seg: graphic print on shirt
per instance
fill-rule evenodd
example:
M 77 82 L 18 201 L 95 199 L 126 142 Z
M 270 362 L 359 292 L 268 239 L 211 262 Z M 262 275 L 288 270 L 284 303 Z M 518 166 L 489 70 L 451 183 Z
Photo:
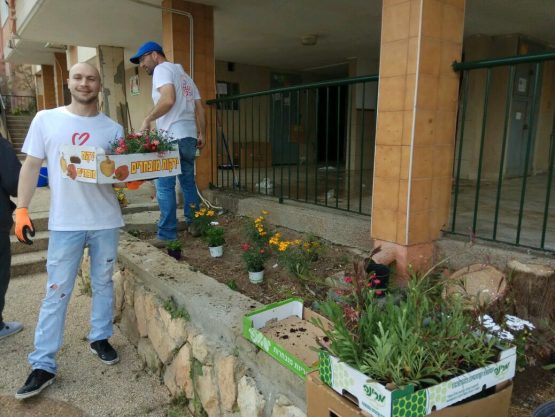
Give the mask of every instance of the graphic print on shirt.
M 185 77 L 182 77 L 181 80 L 181 87 L 183 96 L 187 98 L 187 100 L 192 100 L 192 86 L 188 83 Z
M 90 138 L 90 134 L 87 132 L 80 133 L 76 132 L 72 135 L 72 144 L 81 146 L 85 144 L 88 140 Z M 80 141 L 77 143 L 75 142 Z

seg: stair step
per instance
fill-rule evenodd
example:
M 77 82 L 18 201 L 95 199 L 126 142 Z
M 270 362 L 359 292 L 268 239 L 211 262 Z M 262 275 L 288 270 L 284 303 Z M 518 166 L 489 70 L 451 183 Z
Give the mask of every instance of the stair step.
M 18 241 L 18 240 L 14 235 L 10 235 L 10 244 L 12 256 L 19 254 L 34 252 L 46 250 L 48 246 L 48 239 L 49 235 L 47 231 L 37 232 L 33 238 L 30 238 L 34 241 L 32 245 L 26 245 Z
M 11 276 L 15 277 L 43 272 L 46 272 L 46 264 L 47 250 L 37 251 L 38 252 L 23 253 L 12 256 L 11 269 Z

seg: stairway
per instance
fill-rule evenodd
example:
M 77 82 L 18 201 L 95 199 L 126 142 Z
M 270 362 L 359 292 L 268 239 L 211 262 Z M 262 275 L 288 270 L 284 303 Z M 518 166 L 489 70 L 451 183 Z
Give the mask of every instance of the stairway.
M 12 258 L 11 265 L 11 277 L 16 278 L 22 276 L 38 273 L 46 272 L 46 264 L 48 241 L 48 211 L 38 211 L 31 214 L 36 233 L 32 239 L 33 245 L 26 245 L 18 241 L 12 231 L 10 237 Z M 158 206 L 156 203 L 148 202 L 146 203 L 137 203 L 131 204 L 122 210 L 124 220 L 126 224 L 124 230 L 138 229 L 148 231 L 155 231 L 156 227 L 152 220 L 158 216 Z M 182 216 L 184 211 L 180 210 Z M 186 223 L 180 222 L 181 225 Z M 178 218 L 182 219 L 178 214 Z
M 23 155 L 21 149 L 29 128 L 31 122 L 33 117 L 32 115 L 11 115 L 9 114 L 6 116 L 7 120 L 7 128 L 13 145 L 20 159 Z
M 46 212 L 46 217 L 33 217 L 33 222 L 36 230 L 40 230 L 34 236 L 32 245 L 26 245 L 18 241 L 15 235 L 11 234 L 10 238 L 12 258 L 11 265 L 11 277 L 15 278 L 19 276 L 27 275 L 44 272 L 46 271 L 46 263 L 48 240 L 48 218 Z

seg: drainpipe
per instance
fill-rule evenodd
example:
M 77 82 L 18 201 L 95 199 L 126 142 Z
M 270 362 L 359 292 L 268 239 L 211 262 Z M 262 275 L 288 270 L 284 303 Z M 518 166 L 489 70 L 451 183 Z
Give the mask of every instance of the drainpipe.
M 193 33 L 193 17 L 191 13 L 184 11 L 172 8 L 166 8 L 149 2 L 144 0 L 129 0 L 130 2 L 147 6 L 158 9 L 164 11 L 176 14 L 185 16 L 189 19 L 190 27 L 190 44 L 189 48 L 190 52 L 190 70 L 189 74 L 194 80 L 194 56 Z M 16 0 L 9 0 L 14 1 Z

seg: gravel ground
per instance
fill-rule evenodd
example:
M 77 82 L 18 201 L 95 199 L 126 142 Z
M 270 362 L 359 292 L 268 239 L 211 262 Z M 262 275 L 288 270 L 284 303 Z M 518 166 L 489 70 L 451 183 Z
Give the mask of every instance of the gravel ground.
M 20 403 L 11 400 L 15 392 L 24 382 L 30 370 L 26 355 L 33 349 L 33 336 L 40 303 L 43 296 L 46 279 L 45 274 L 13 278 L 8 290 L 4 317 L 8 321 L 15 320 L 22 321 L 25 327 L 20 333 L 0 341 L 0 417 L 46 416 L 49 408 L 60 405 L 56 401 L 63 401 L 82 410 L 90 417 L 124 417 L 129 416 L 164 417 L 168 414 L 170 398 L 167 389 L 161 384 L 158 377 L 145 371 L 135 349 L 115 325 L 111 342 L 118 351 L 121 359 L 120 363 L 113 366 L 105 366 L 90 352 L 86 338 L 89 329 L 90 297 L 80 294 L 79 283 L 75 286 L 66 321 L 64 345 L 58 355 L 59 369 L 56 382 L 43 392 L 39 400 L 30 402 L 23 407 Z M 76 415 L 68 409 L 66 413 L 55 413 L 59 417 Z M 29 408 L 38 407 L 41 411 L 37 414 L 29 413 Z

